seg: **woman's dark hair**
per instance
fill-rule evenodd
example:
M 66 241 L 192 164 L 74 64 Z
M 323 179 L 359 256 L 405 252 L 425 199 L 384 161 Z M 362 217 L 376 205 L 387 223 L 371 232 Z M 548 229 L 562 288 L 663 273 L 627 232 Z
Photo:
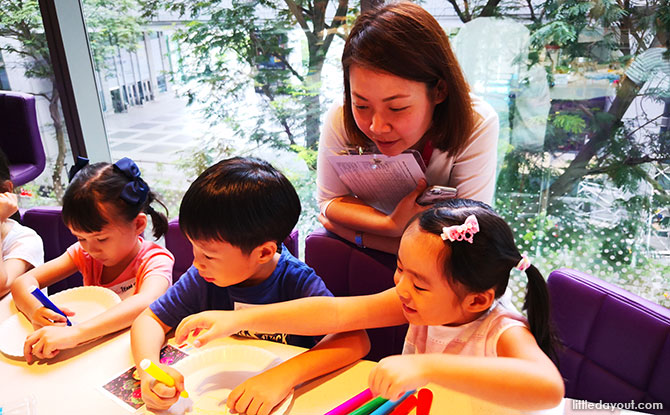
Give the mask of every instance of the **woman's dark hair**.
M 350 69 L 353 64 L 366 68 L 384 72 L 406 79 L 424 83 L 430 89 L 437 87 L 439 81 L 444 82 L 447 94 L 445 100 L 435 106 L 431 126 L 424 136 L 432 142 L 433 147 L 445 152 L 456 153 L 463 148 L 475 125 L 475 114 L 469 94 L 469 87 L 454 54 L 451 49 L 447 35 L 431 14 L 421 7 L 412 3 L 405 2 L 385 5 L 362 14 L 358 17 L 346 41 L 342 57 L 342 63 L 344 78 L 344 124 L 351 145 L 367 147 L 371 142 L 357 126 L 352 111 L 350 79 Z
M 148 190 L 146 198 L 138 203 L 130 203 L 121 197 L 122 192 L 132 180 L 124 173 L 109 163 L 95 163 L 84 167 L 74 176 L 65 192 L 63 199 L 62 217 L 65 224 L 73 229 L 89 233 L 101 231 L 103 227 L 119 216 L 129 222 L 135 219 L 139 213 L 144 212 L 151 217 L 153 229 L 153 236 L 157 239 L 164 235 L 167 230 L 168 224 L 166 215 L 155 211 L 151 205 L 154 201 L 160 204 L 167 213 L 167 209 L 154 192 Z
M 515 243 L 514 236 L 508 224 L 488 206 L 484 203 L 467 199 L 453 199 L 435 205 L 418 216 L 419 225 L 422 230 L 441 236 L 444 227 L 463 224 L 467 216 L 474 215 L 479 223 L 479 231 L 473 237 L 473 244 L 466 241 L 443 242 L 452 250 L 450 254 L 445 253 L 443 266 L 444 274 L 450 277 L 450 283 L 457 283 L 469 292 L 482 292 L 494 287 L 496 299 L 503 295 L 507 287 L 511 270 L 516 267 L 522 257 Z M 527 313 L 530 330 L 542 350 L 551 358 L 555 358 L 555 336 L 550 320 L 550 311 L 549 298 L 546 281 L 535 266 L 531 265 L 526 271 L 528 281 L 526 295 L 523 308 Z
M 283 240 L 290 234 L 298 220 L 301 210 L 300 200 L 293 186 L 285 176 L 265 161 L 253 158 L 236 157 L 221 161 L 205 170 L 191 185 L 182 199 L 179 217 L 180 228 L 190 239 L 211 241 L 215 240 L 227 242 L 248 254 L 256 247 L 268 241 L 275 241 L 279 249 Z

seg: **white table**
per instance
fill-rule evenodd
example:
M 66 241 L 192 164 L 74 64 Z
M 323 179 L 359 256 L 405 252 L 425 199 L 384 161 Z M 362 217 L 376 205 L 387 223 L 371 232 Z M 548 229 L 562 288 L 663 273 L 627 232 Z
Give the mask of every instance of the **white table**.
M 0 353 L 0 405 L 32 395 L 37 401 L 36 415 L 66 415 L 89 414 L 102 415 L 131 413 L 101 391 L 101 386 L 133 365 L 129 340 L 129 329 L 72 350 L 62 351 L 55 359 L 30 365 L 23 360 L 15 360 Z M 355 364 L 305 384 L 295 390 L 293 403 L 287 413 L 291 415 L 320 415 L 330 410 L 366 388 L 368 374 L 375 363 L 370 361 L 360 361 Z M 518 411 L 502 407 L 434 385 L 428 385 L 435 394 L 431 414 L 518 414 Z M 247 344 L 263 348 L 285 359 L 300 353 L 302 348 L 258 340 L 225 338 L 213 342 L 204 347 L 231 344 Z M 0 322 L 16 310 L 8 295 L 0 301 Z M 558 407 L 542 414 L 564 414 L 565 401 Z

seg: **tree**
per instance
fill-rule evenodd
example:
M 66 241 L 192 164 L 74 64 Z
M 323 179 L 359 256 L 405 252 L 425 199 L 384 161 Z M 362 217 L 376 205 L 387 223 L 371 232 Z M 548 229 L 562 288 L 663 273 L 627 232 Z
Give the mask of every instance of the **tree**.
M 144 5 L 147 17 L 153 15 L 160 7 L 191 19 L 177 34 L 178 41 L 190 49 L 192 60 L 184 66 L 186 83 L 190 86 L 186 93 L 192 101 L 204 103 L 205 110 L 214 122 L 223 120 L 233 127 L 235 133 L 253 142 L 270 144 L 280 148 L 291 148 L 296 151 L 315 150 L 318 142 L 322 107 L 320 99 L 321 75 L 327 53 L 335 36 L 342 35 L 338 30 L 345 24 L 349 0 L 338 0 L 335 4 L 335 12 L 329 23 L 326 18 L 327 0 L 232 0 L 230 5 L 218 0 L 203 1 L 187 0 L 174 1 L 156 0 L 145 0 Z M 303 30 L 307 46 L 307 58 L 297 63 L 291 61 L 287 34 L 297 25 Z M 262 98 L 262 108 L 255 113 L 250 107 L 247 93 L 251 85 Z M 297 137 L 304 137 L 304 141 L 299 141 Z
M 28 91 L 47 100 L 58 151 L 51 174 L 54 194 L 59 201 L 62 197 L 64 189 L 62 178 L 67 150 L 65 129 L 60 104 L 60 98 L 54 76 L 48 47 L 42 24 L 38 0 L 3 0 L 0 4 L 0 38 L 5 38 L 12 41 L 0 43 L 0 51 L 20 56 L 26 78 L 42 79 L 47 82 L 46 91 Z M 137 43 L 140 32 L 140 22 L 137 17 L 133 17 L 133 10 L 135 3 L 131 0 L 84 0 L 84 9 L 87 13 L 93 55 L 96 63 L 101 63 L 109 53 L 109 44 L 106 39 L 111 36 L 120 47 L 131 48 Z

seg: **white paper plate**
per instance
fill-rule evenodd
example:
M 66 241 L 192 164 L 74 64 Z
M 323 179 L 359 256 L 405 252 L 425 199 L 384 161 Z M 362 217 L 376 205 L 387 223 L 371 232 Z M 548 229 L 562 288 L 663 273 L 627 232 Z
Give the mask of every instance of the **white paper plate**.
M 59 292 L 49 297 L 53 303 L 59 307 L 65 307 L 75 312 L 75 315 L 69 318 L 73 324 L 87 320 L 118 304 L 121 300 L 117 294 L 111 290 L 103 287 L 93 286 L 73 288 Z M 32 325 L 24 315 L 19 313 L 9 317 L 0 324 L 0 352 L 13 357 L 23 357 L 23 347 L 26 337 L 34 331 Z
M 221 414 L 233 414 L 226 405 L 226 401 L 231 391 L 237 386 L 246 380 L 283 362 L 278 356 L 268 351 L 257 347 L 241 345 L 229 345 L 211 348 L 187 357 L 172 366 L 185 376 L 185 389 L 189 394 L 190 408 L 185 410 L 184 405 L 180 403 L 182 399 L 167 412 L 173 414 L 196 414 L 200 415 Z M 280 415 L 286 412 L 293 399 L 293 391 L 287 398 L 274 409 L 272 415 Z

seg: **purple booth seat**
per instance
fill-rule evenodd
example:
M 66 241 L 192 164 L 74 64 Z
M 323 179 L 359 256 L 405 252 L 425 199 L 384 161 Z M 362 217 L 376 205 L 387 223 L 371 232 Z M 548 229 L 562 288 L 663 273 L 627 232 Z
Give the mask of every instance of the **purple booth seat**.
M 76 242 L 76 238 L 65 225 L 62 220 L 60 206 L 53 206 L 45 207 L 34 207 L 25 211 L 22 218 L 22 223 L 36 231 L 42 239 L 44 247 L 45 262 L 55 258 L 59 256 L 65 252 L 69 246 Z M 62 290 L 83 285 L 83 279 L 81 274 L 78 272 L 71 276 L 49 286 L 48 293 L 50 295 Z
M 182 232 L 179 226 L 178 218 L 169 221 L 168 230 L 165 236 L 165 242 L 166 248 L 175 256 L 175 262 L 173 268 L 173 280 L 175 283 L 187 269 L 192 265 L 194 257 L 193 256 L 192 245 Z M 284 244 L 293 255 L 298 257 L 299 245 L 299 234 L 297 229 L 292 231 L 290 235 L 284 240 Z
M 582 272 L 563 268 L 551 273 L 548 279 L 548 285 L 554 322 L 564 347 L 559 353 L 560 371 L 565 380 L 566 396 L 570 398 L 609 402 L 663 402 L 665 410 L 656 413 L 670 413 L 670 310 Z
M 318 229 L 307 236 L 305 244 L 305 262 L 314 269 L 335 296 L 352 296 L 378 293 L 394 286 L 393 277 L 396 266 L 396 256 L 371 249 L 362 249 L 351 243 L 323 229 Z M 407 329 L 407 324 L 402 326 L 372 329 L 367 330 L 371 343 L 371 350 L 366 359 L 377 360 L 390 355 L 401 353 Z
M 34 96 L 22 93 L 9 91 L 0 91 L 0 140 L 0 147 L 5 153 L 10 163 L 10 176 L 16 186 L 20 186 L 34 179 L 41 174 L 45 167 L 45 155 L 37 121 Z

